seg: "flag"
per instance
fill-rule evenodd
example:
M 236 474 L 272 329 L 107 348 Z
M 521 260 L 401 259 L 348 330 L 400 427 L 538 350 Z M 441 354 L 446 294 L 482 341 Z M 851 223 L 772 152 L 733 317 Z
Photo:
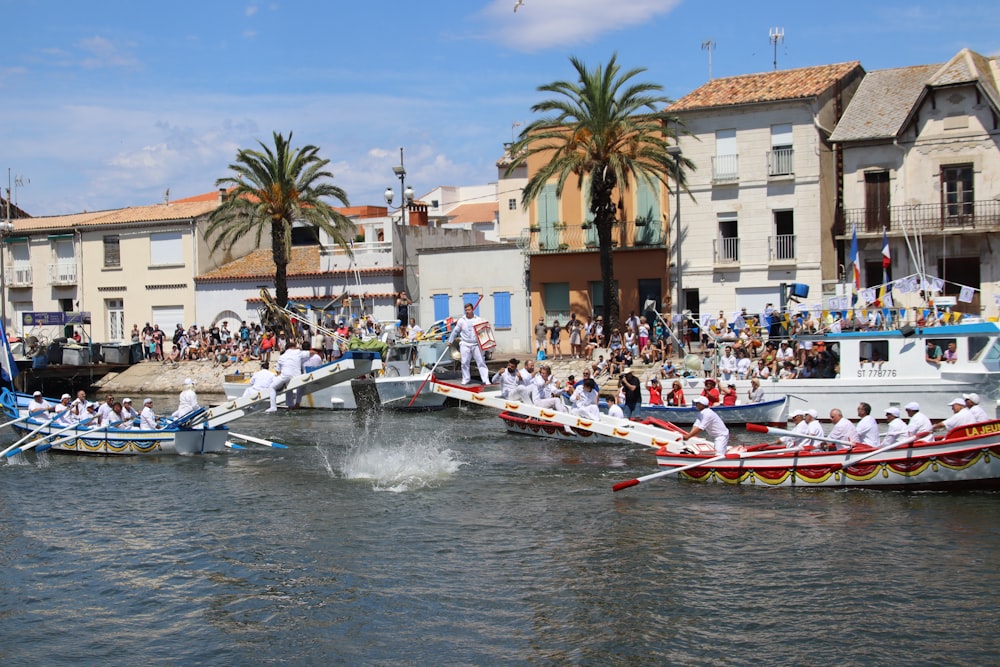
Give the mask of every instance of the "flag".
M 887 238 L 887 231 L 884 227 L 883 232 L 882 259 L 883 277 L 879 293 L 878 301 L 881 306 L 887 306 L 887 290 L 889 290 L 889 269 L 891 265 L 891 259 L 889 246 Z M 889 302 L 891 305 L 891 297 L 889 297 Z
M 0 377 L 5 382 L 10 383 L 13 387 L 13 379 L 18 375 L 18 367 L 13 357 L 8 339 L 2 323 L 0 321 L 0 345 L 2 345 L 2 349 L 0 349 Z
M 852 239 L 850 249 L 850 256 L 849 258 L 851 266 L 853 288 L 852 292 L 854 296 L 853 301 L 856 303 L 857 293 L 860 289 L 860 269 L 858 251 L 858 245 L 856 231 L 856 225 L 852 232 Z

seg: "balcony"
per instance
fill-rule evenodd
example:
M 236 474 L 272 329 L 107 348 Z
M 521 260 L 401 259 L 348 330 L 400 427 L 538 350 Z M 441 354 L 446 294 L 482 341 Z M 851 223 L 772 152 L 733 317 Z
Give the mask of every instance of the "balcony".
M 771 179 L 789 178 L 794 176 L 794 150 L 790 147 L 785 147 L 781 148 L 777 148 L 767 153 L 767 159 L 768 177 Z
M 946 204 L 925 204 L 906 206 L 893 206 L 881 209 L 869 209 L 865 208 L 847 209 L 838 218 L 835 230 L 836 236 L 849 238 L 854 228 L 860 233 L 882 234 L 883 228 L 889 231 L 930 234 L 944 234 L 959 231 L 1000 231 L 1000 200 L 982 200 L 973 202 Z
M 738 155 L 734 154 L 730 155 L 717 155 L 712 158 L 712 180 L 713 184 L 717 184 L 738 183 L 739 179 L 738 160 Z
M 530 227 L 522 245 L 529 254 L 546 254 L 566 252 L 593 252 L 598 250 L 598 235 L 596 227 L 590 223 L 573 225 L 561 224 Z M 615 223 L 612 229 L 612 245 L 619 249 L 658 248 L 666 247 L 667 239 L 662 222 L 638 220 Z
M 774 264 L 790 263 L 793 264 L 797 261 L 796 252 L 796 235 L 792 234 L 787 234 L 783 235 L 773 235 L 768 238 L 769 248 L 769 263 Z
M 714 264 L 718 266 L 730 266 L 739 264 L 740 260 L 739 250 L 740 246 L 738 237 L 731 237 L 717 239 L 713 241 Z
M 76 285 L 78 281 L 77 277 L 78 273 L 77 266 L 75 261 L 69 262 L 58 262 L 49 264 L 49 269 L 50 283 L 53 285 Z
M 33 283 L 32 276 L 32 271 L 30 267 L 6 267 L 4 281 L 7 288 L 16 288 L 31 287 Z

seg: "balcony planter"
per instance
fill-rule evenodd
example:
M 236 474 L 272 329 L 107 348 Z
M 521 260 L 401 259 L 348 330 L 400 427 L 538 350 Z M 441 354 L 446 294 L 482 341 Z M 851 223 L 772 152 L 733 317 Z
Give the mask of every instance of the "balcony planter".
M 554 229 L 558 231 L 561 231 L 566 229 L 567 227 L 566 223 L 555 223 L 554 225 Z
M 648 221 L 644 220 L 636 220 L 635 222 L 635 226 L 638 227 L 643 227 L 649 225 Z
M 590 223 L 585 223 L 581 224 L 581 229 L 586 230 L 588 230 L 592 228 L 592 224 Z
M 568 247 L 569 247 L 567 243 L 561 243 L 557 246 L 559 251 L 564 251 L 568 249 Z
M 586 245 L 587 248 L 597 248 L 600 244 L 596 241 L 587 241 L 585 245 Z
M 540 227 L 538 226 L 530 226 L 529 228 L 529 232 L 532 233 L 536 233 L 540 232 Z

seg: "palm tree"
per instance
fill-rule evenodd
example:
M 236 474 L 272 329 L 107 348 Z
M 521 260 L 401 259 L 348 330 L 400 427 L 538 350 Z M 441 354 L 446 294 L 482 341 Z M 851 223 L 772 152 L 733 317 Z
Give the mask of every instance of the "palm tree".
M 247 234 L 254 234 L 257 247 L 265 230 L 270 232 L 272 255 L 275 266 L 275 301 L 283 308 L 288 303 L 287 266 L 290 260 L 292 222 L 302 222 L 316 230 L 321 229 L 350 254 L 349 239 L 353 238 L 355 227 L 349 219 L 325 202 L 323 198 L 333 198 L 348 206 L 348 198 L 343 190 L 323 180 L 333 178 L 333 174 L 325 169 L 329 161 L 318 156 L 318 148 L 310 145 L 297 149 L 291 147 L 292 133 L 285 139 L 279 132 L 273 132 L 274 150 L 258 141 L 262 150 L 240 149 L 233 164 L 228 167 L 235 175 L 217 179 L 216 185 L 231 188 L 225 200 L 210 216 L 206 234 L 207 238 L 215 237 L 213 251 L 225 245 L 230 247 Z
M 646 69 L 638 68 L 622 73 L 615 53 L 606 65 L 590 70 L 576 57 L 569 58 L 579 77 L 578 82 L 559 81 L 541 86 L 537 90 L 561 96 L 534 104 L 532 112 L 551 114 L 533 122 L 523 130 L 510 150 L 513 160 L 507 173 L 526 163 L 531 156 L 540 154 L 549 160 L 531 176 L 523 192 L 522 205 L 526 211 L 551 179 L 556 178 L 556 195 L 560 197 L 567 181 L 575 175 L 577 187 L 582 190 L 588 176 L 590 206 L 598 236 L 606 327 L 609 332 L 619 325 L 619 303 L 614 281 L 612 245 L 612 227 L 616 220 L 615 190 L 623 191 L 641 178 L 655 189 L 657 180 L 668 189 L 675 170 L 675 158 L 667 150 L 671 139 L 675 142 L 682 123 L 663 109 L 673 101 L 659 94 L 662 86 L 631 81 Z M 681 167 L 692 168 L 690 162 L 679 156 Z

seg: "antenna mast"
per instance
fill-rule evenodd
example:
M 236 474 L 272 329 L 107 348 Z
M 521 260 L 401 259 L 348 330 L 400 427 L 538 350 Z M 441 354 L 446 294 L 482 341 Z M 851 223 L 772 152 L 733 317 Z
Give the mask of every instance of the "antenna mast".
M 702 42 L 701 47 L 702 50 L 708 50 L 709 76 L 710 82 L 713 78 L 712 69 L 712 52 L 717 44 L 711 38 Z
M 783 43 L 784 39 L 784 28 L 779 27 L 769 29 L 769 39 L 773 46 L 774 59 L 773 65 L 775 72 L 777 68 L 777 46 L 779 42 Z

